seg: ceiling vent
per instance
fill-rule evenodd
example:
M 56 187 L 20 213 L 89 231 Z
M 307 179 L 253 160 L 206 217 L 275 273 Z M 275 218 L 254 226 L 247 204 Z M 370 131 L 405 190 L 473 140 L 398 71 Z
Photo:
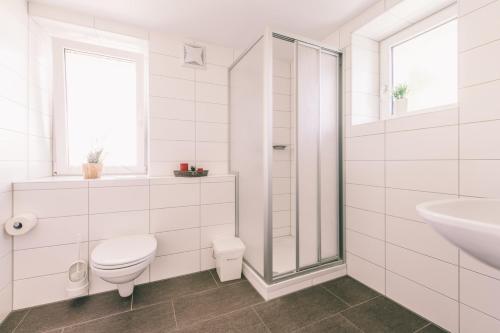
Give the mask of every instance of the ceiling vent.
M 184 61 L 184 65 L 188 66 L 199 67 L 205 67 L 206 59 L 206 55 L 205 48 L 206 47 L 189 44 L 184 44 L 184 53 L 183 51 L 184 57 L 183 56 Z

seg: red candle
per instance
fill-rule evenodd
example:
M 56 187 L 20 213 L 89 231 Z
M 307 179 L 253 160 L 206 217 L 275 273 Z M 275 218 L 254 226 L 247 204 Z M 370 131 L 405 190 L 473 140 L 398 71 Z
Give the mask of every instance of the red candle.
M 181 163 L 180 166 L 180 171 L 188 171 L 188 163 Z

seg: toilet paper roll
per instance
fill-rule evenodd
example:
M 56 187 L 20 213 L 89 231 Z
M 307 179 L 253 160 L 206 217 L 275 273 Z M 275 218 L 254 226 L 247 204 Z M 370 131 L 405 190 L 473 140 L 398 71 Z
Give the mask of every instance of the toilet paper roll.
M 33 214 L 23 214 L 17 215 L 13 217 L 5 222 L 5 230 L 9 235 L 13 236 L 17 236 L 22 235 L 27 233 L 34 228 L 37 224 L 37 217 Z

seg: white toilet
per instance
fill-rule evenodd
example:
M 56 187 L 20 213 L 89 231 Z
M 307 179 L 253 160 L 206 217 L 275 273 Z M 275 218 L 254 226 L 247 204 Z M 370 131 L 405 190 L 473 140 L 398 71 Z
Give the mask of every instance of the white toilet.
M 148 266 L 154 259 L 157 247 L 157 241 L 154 236 L 149 235 L 137 235 L 115 238 L 103 241 L 92 251 L 90 266 L 97 276 L 106 281 L 117 285 L 120 296 L 125 297 L 132 295 L 134 287 L 134 281 Z

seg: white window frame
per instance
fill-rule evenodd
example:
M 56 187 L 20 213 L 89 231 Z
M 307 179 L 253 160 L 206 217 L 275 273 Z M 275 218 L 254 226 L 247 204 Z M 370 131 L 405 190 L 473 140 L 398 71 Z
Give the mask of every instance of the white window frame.
M 138 136 L 137 148 L 138 157 L 137 166 L 129 167 L 104 166 L 103 171 L 104 174 L 147 174 L 147 125 L 145 79 L 145 56 L 140 53 L 130 52 L 118 49 L 109 48 L 97 45 L 62 39 L 54 39 L 53 48 L 53 54 L 54 64 L 53 68 L 54 78 L 53 100 L 54 116 L 53 123 L 54 127 L 53 148 L 53 154 L 54 158 L 53 167 L 53 175 L 81 175 L 81 167 L 71 167 L 69 164 L 69 159 L 67 139 L 67 116 L 65 62 L 65 50 L 68 49 L 80 52 L 131 61 L 136 64 L 137 82 L 137 132 Z
M 393 76 L 392 69 L 393 69 L 392 60 L 392 48 L 398 45 L 417 37 L 454 20 L 458 19 L 458 12 L 457 5 L 452 5 L 430 16 L 395 34 L 380 42 L 380 109 L 382 119 L 396 118 L 424 113 L 453 109 L 458 107 L 458 102 L 453 104 L 445 105 L 408 112 L 404 114 L 396 115 L 392 114 L 392 90 L 393 84 L 392 80 Z

